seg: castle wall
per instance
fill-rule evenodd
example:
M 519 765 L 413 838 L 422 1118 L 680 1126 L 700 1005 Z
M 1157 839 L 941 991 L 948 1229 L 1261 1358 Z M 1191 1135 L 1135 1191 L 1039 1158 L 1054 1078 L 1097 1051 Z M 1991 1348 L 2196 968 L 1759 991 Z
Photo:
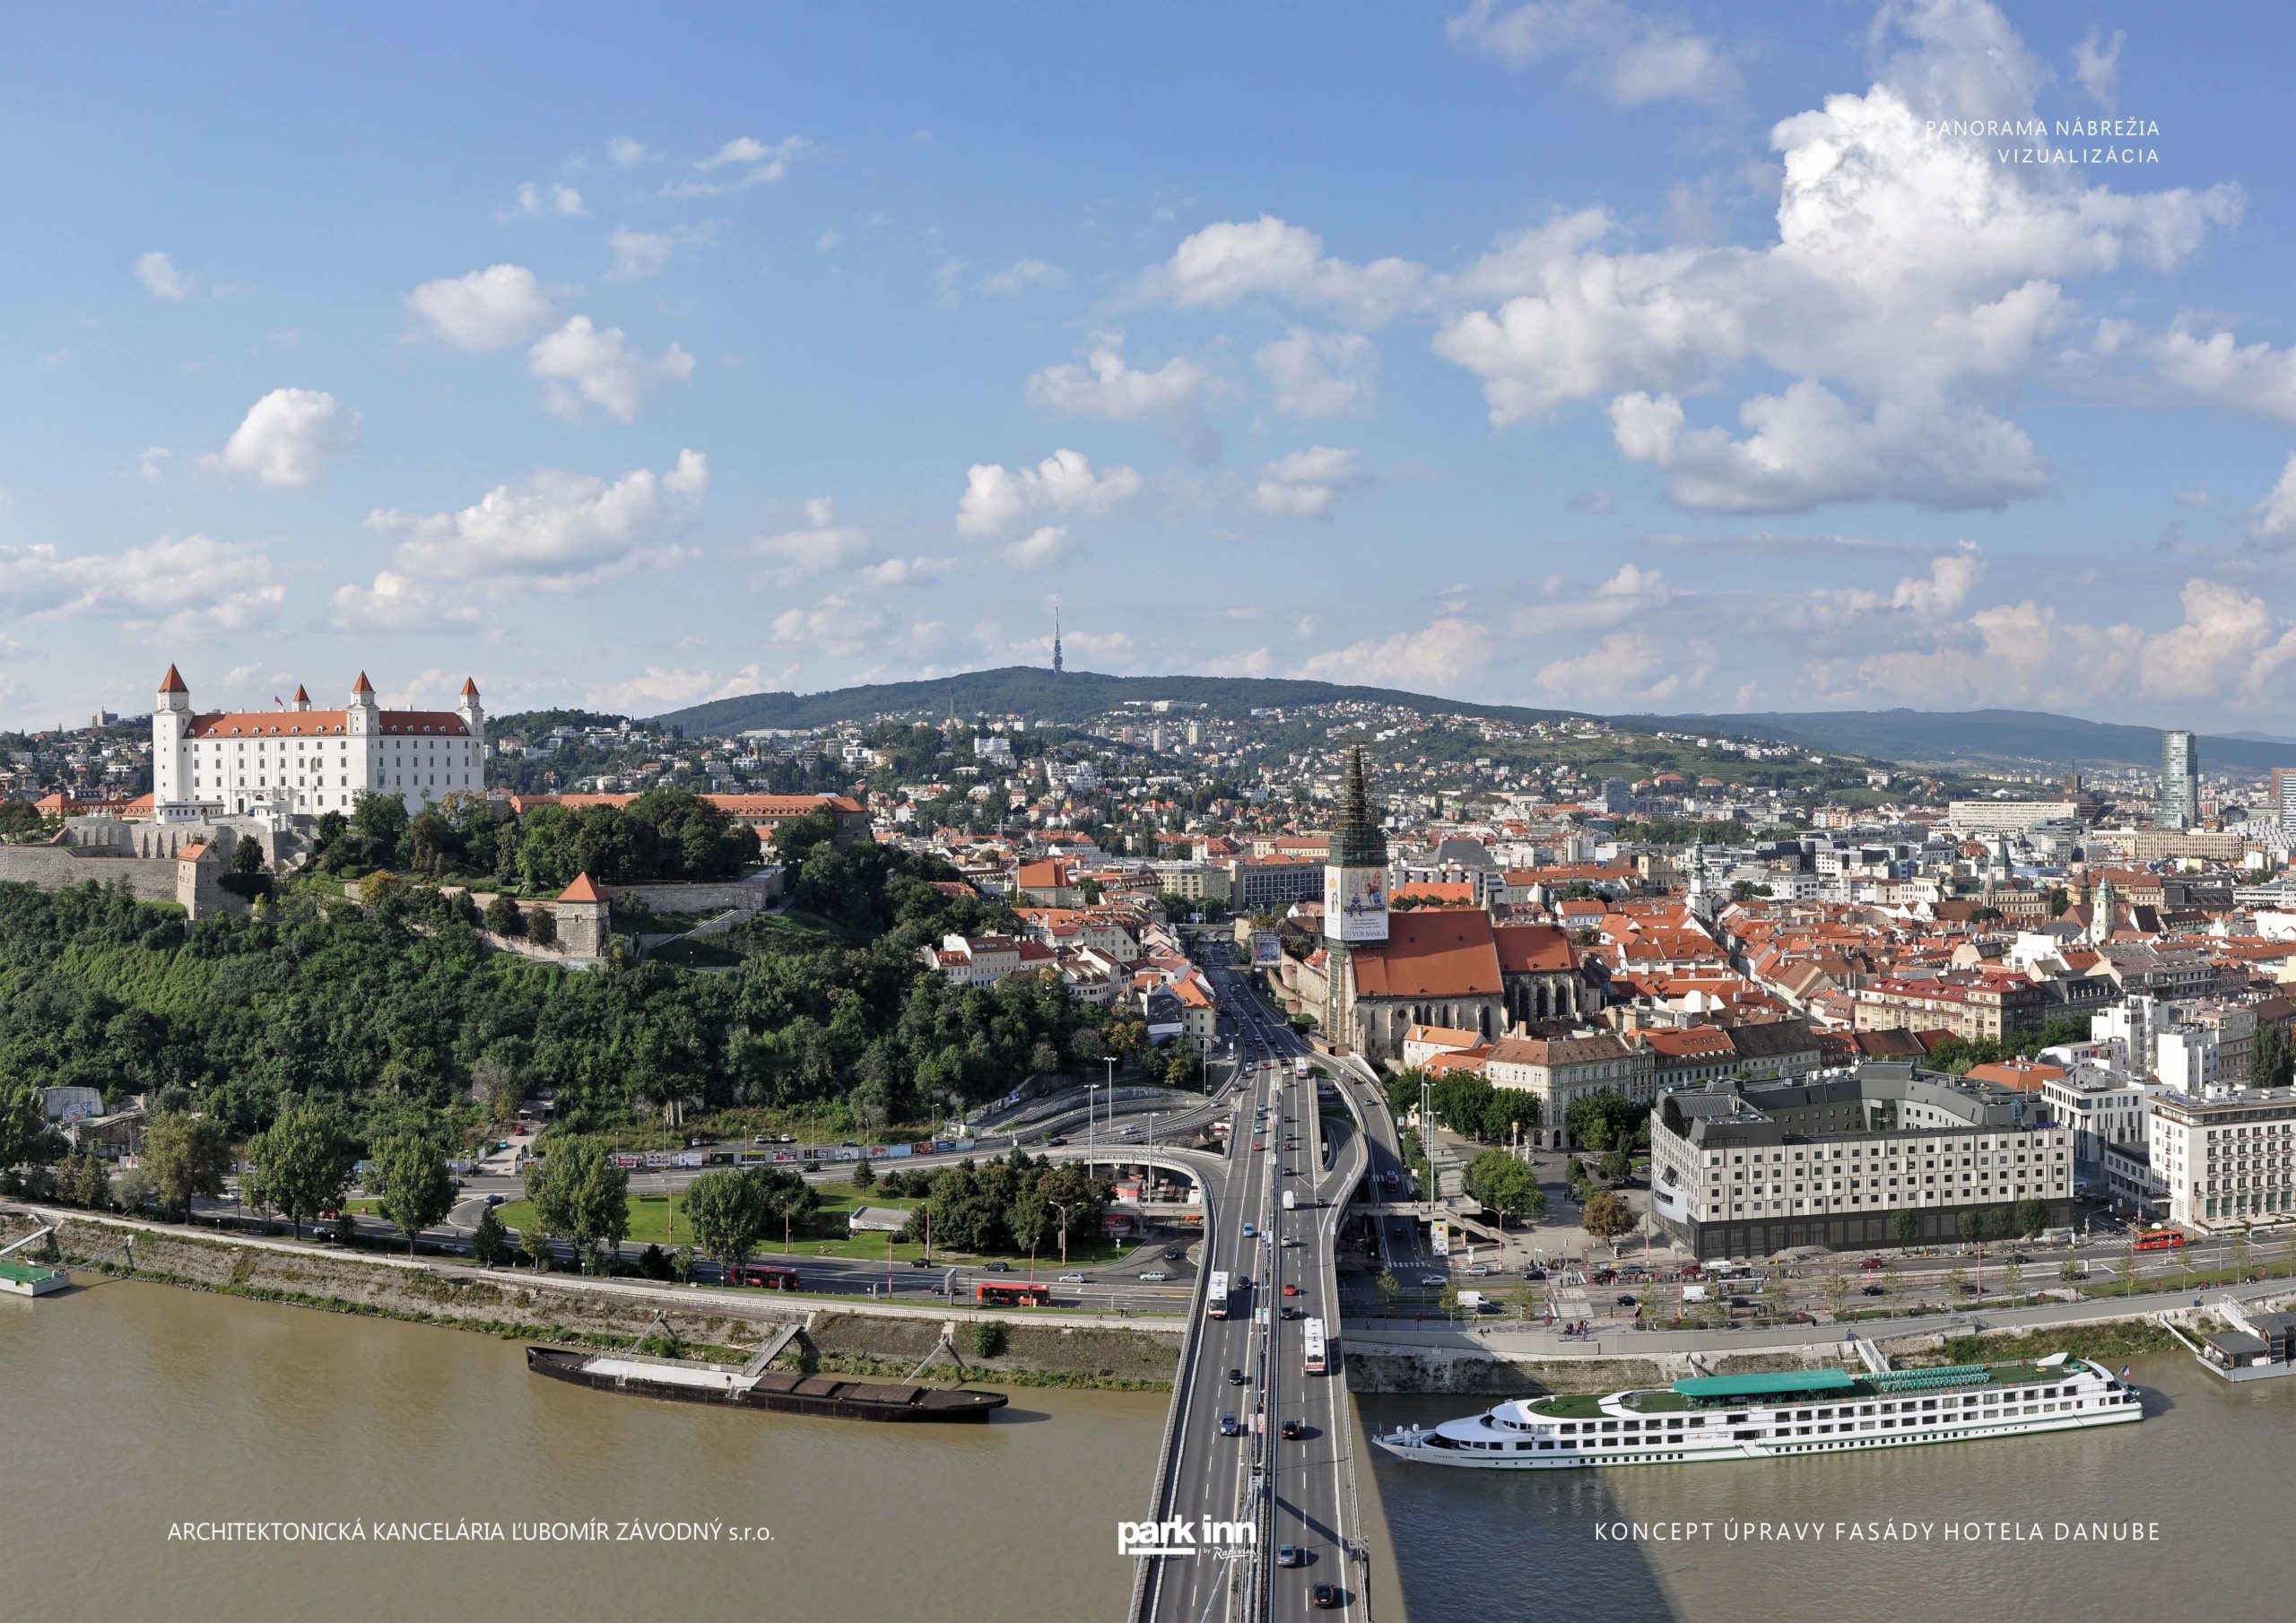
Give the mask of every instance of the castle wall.
M 170 858 L 144 858 L 55 845 L 31 846 L 0 846 L 0 882 L 24 882 L 42 890 L 54 890 L 89 881 L 103 884 L 124 883 L 139 901 L 173 902 L 178 899 L 178 864 Z

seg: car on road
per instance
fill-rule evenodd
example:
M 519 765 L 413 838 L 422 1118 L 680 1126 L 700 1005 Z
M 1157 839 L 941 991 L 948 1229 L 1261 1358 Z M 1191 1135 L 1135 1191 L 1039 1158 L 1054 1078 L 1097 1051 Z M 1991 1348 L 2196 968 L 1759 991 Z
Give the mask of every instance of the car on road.
M 1300 1316 L 1300 1310 L 1296 1306 L 1286 1305 L 1282 1308 L 1282 1316 L 1288 1321 Z
M 1255 1237 L 1258 1231 L 1254 1222 L 1247 1221 L 1241 1225 L 1241 1234 L 1243 1237 L 1248 1238 Z
M 1064 1136 L 1057 1135 L 1047 1139 L 1046 1143 L 1051 1147 L 1065 1147 L 1070 1141 Z
M 1466 1271 L 1472 1277 L 1487 1277 L 1492 1271 L 1490 1265 L 1478 1263 L 1470 1266 Z
M 910 1258 L 908 1265 L 913 1269 L 928 1269 L 932 1265 L 928 1258 L 919 1256 Z
M 1275 1565 L 1281 1567 L 1292 1567 L 1303 1565 L 1305 1552 L 1298 1546 L 1289 1543 L 1279 1543 L 1276 1547 L 1274 1558 Z
M 1437 1274 L 1426 1274 L 1422 1277 L 1419 1282 L 1422 1288 L 1440 1289 L 1448 1282 L 1444 1276 Z
M 1160 1270 L 1152 1270 L 1140 1273 L 1138 1277 L 1142 1282 L 1159 1283 L 1164 1282 L 1170 1278 L 1167 1273 Z
M 1868 1297 L 1880 1297 L 1885 1294 L 1884 1288 L 1877 1284 L 1864 1286 L 1862 1295 Z
M 1177 1245 L 1166 1247 L 1161 1254 L 1165 1261 L 1178 1261 L 1182 1254 L 1183 1247 Z
M 1062 1273 L 1057 1282 L 1065 1284 L 1083 1284 L 1087 1282 L 1087 1276 L 1081 1272 Z
M 1638 1298 L 1631 1294 L 1622 1293 L 1616 1298 L 1616 1305 L 1622 1307 L 1631 1308 L 1638 1305 Z
M 1246 1384 L 1246 1377 L 1243 1371 L 1237 1367 L 1231 1367 L 1227 1373 L 1228 1384 L 1239 1386 Z
M 1884 1265 L 1883 1260 L 1878 1256 L 1869 1256 L 1861 1260 L 1857 1265 L 1860 1271 L 1874 1271 L 1882 1269 Z
M 1525 1268 L 1522 1277 L 1526 1282 L 1544 1282 L 1548 1277 L 1545 1270 L 1533 1266 Z
M 1280 1436 L 1285 1440 L 1298 1440 L 1302 1435 L 1301 1422 L 1295 1419 L 1287 1419 L 1282 1421 L 1280 1428 Z
M 1299 1286 L 1293 1282 L 1286 1282 L 1283 1288 L 1283 1294 L 1287 1297 L 1297 1297 L 1300 1293 Z
M 1233 1411 L 1222 1413 L 1219 1423 L 1219 1430 L 1221 1436 L 1231 1437 L 1240 1436 L 1242 1429 L 1239 1418 Z
M 991 1261 L 982 1265 L 985 1271 L 1003 1273 L 1012 1271 L 1011 1263 L 1002 1261 Z
M 485 1204 L 490 1208 L 499 1206 L 505 1203 L 507 1198 L 500 1193 L 489 1193 L 485 1198 Z
M 1309 1606 L 1317 1610 L 1332 1610 L 1340 1606 L 1340 1594 L 1336 1586 L 1327 1583 L 1318 1583 L 1313 1586 L 1309 1594 Z
M 822 1164 L 818 1159 L 803 1162 L 801 1170 L 807 1173 L 816 1173 L 822 1171 Z

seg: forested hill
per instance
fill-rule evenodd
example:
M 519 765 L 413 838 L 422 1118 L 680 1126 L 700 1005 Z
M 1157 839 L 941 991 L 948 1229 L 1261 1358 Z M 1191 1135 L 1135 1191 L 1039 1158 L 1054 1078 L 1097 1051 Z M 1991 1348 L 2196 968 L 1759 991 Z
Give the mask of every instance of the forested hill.
M 1057 674 L 1038 667 L 1005 667 L 924 681 L 859 686 L 804 695 L 787 692 L 762 693 L 713 701 L 651 718 L 658 724 L 683 725 L 688 733 L 725 735 L 759 728 L 809 728 L 865 721 L 881 716 L 1018 715 L 1039 721 L 1077 723 L 1129 703 L 1161 699 L 1207 706 L 1210 715 L 1237 719 L 1255 708 L 1344 702 L 1396 705 L 1425 712 L 1482 716 L 1527 722 L 1568 718 L 1573 712 L 1465 702 L 1394 690 L 1291 679 L 1189 676 L 1128 677 L 1074 671 Z
M 2159 768 L 2162 734 L 2159 728 L 2097 722 L 2050 713 L 1998 709 L 1949 712 L 1895 710 L 1612 717 L 1617 725 L 1635 728 L 1709 729 L 1729 735 L 1764 738 L 1820 750 L 1915 764 L 2040 767 L 2067 769 L 2088 764 Z M 2296 745 L 2256 738 L 2204 735 L 2198 742 L 2203 768 L 2258 769 L 2296 765 Z

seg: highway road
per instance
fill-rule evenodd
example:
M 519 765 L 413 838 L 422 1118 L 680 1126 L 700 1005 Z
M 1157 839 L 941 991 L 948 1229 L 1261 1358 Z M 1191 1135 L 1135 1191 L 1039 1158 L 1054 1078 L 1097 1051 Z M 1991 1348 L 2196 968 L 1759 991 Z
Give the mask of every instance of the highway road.
M 1310 1610 L 1318 1586 L 1329 1585 L 1331 1616 L 1367 1619 L 1368 1576 L 1357 1508 L 1355 1428 L 1340 1362 L 1342 1232 L 1348 1202 L 1368 1172 L 1399 1164 L 1384 1103 L 1359 1077 L 1327 1060 L 1348 1115 L 1322 1115 L 1314 1081 L 1295 1077 L 1294 1062 L 1310 1053 L 1232 970 L 1213 969 L 1224 1009 L 1235 1020 L 1246 1068 L 1232 1114 L 1226 1170 L 1212 1174 L 1203 1269 L 1227 1272 L 1232 1281 L 1227 1318 L 1202 1318 L 1176 1378 L 1170 1445 L 1159 1470 L 1157 1515 L 1189 1523 L 1242 1523 L 1254 1529 L 1249 1544 L 1150 1558 L 1140 1586 L 1137 1617 L 1145 1623 L 1203 1623 L 1211 1616 L 1241 1620 Z M 1310 1320 L 1326 1328 L 1328 1374 L 1309 1375 L 1304 1354 Z M 1390 1233 L 1374 1244 L 1408 1244 L 1407 1234 Z M 1297 1565 L 1278 1562 L 1284 1546 L 1297 1550 Z M 1234 1416 L 1241 1435 L 1225 1436 L 1225 1416 Z

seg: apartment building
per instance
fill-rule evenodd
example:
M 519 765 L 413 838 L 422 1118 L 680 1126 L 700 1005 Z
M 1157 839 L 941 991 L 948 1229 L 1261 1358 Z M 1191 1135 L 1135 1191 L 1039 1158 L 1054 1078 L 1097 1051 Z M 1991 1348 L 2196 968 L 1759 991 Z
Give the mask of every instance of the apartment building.
M 2149 1117 L 2149 1158 L 2154 1172 L 2166 1185 L 2169 1219 L 2179 1225 L 2205 1230 L 2296 1222 L 2296 1089 L 2253 1090 L 2242 1087 L 2204 1098 L 2163 1089 L 2152 1098 Z

